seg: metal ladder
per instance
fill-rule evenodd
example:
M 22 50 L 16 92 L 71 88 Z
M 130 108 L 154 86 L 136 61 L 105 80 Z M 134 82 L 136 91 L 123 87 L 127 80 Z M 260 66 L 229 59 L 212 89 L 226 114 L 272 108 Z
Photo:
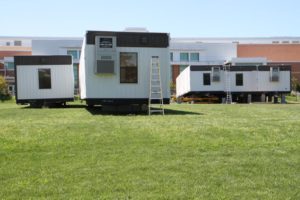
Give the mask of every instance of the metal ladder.
M 226 95 L 225 104 L 231 104 L 232 102 L 231 86 L 230 70 L 230 66 L 228 65 L 224 65 L 224 70 L 225 86 L 225 91 Z
M 163 115 L 164 115 L 164 110 L 163 97 L 161 81 L 160 68 L 159 57 L 157 56 L 152 56 L 150 63 L 150 86 L 149 95 L 148 110 L 148 114 L 150 115 L 153 113 L 159 113 Z M 156 104 L 159 103 L 159 107 L 152 108 L 152 105 L 156 103 Z

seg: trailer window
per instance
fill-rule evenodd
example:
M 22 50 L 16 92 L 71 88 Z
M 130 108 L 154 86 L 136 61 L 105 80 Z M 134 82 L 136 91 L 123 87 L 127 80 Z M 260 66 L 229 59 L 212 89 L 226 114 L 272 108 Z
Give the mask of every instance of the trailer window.
M 211 73 L 204 73 L 203 76 L 203 85 L 211 85 L 211 78 L 209 77 L 211 77 L 210 74 Z
M 127 52 L 121 52 L 120 55 L 120 83 L 137 83 L 138 81 L 138 57 L 137 53 Z
M 51 69 L 38 69 L 39 85 L 39 89 L 51 89 Z
M 239 73 L 237 74 L 236 75 L 236 86 L 243 86 L 243 74 Z

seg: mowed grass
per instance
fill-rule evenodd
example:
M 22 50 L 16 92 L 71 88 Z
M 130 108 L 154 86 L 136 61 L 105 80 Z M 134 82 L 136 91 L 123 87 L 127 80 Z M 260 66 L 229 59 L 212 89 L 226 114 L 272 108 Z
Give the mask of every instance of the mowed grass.
M 127 115 L 103 115 L 95 110 L 91 112 L 80 106 L 64 109 L 29 109 L 11 103 L 0 103 L 0 199 L 176 199 L 293 199 L 300 199 L 300 105 L 268 105 L 264 104 L 240 105 L 168 105 L 167 116 Z

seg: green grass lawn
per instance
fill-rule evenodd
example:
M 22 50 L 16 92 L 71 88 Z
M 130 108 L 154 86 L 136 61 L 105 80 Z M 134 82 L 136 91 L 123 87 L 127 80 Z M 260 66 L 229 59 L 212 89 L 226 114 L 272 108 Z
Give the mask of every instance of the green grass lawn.
M 127 115 L 104 115 L 96 111 L 89 111 L 81 106 L 64 109 L 28 109 L 10 102 L 0 104 L 0 199 L 38 199 L 42 198 L 57 199 L 234 199 L 238 200 L 247 199 L 300 199 L 300 104 L 276 105 L 270 104 L 234 105 L 192 105 L 184 104 L 167 106 L 167 116 Z

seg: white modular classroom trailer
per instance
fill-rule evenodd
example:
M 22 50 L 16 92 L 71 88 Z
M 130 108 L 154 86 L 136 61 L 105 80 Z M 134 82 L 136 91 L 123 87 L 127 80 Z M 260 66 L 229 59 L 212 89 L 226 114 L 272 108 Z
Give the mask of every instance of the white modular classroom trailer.
M 47 103 L 57 103 L 64 104 L 68 101 L 74 101 L 74 76 L 73 71 L 72 56 L 14 56 L 15 69 L 16 91 L 16 100 L 17 104 L 28 104 L 39 107 Z
M 170 95 L 169 85 L 170 75 L 169 34 L 165 33 L 133 32 L 117 32 L 95 31 L 87 31 L 83 44 L 79 69 L 80 91 L 81 99 L 85 100 L 89 106 L 98 105 L 111 105 L 148 104 L 150 77 L 150 61 L 153 56 L 159 57 L 163 98 L 164 103 L 169 103 Z
M 249 95 L 262 99 L 261 96 L 271 96 L 290 93 L 291 89 L 291 66 L 281 65 L 275 66 L 260 65 L 258 66 L 190 66 L 180 73 L 176 80 L 176 97 L 201 96 L 212 96 L 219 97 L 220 99 L 225 97 L 228 89 L 232 95 L 234 101 L 238 101 L 242 99 L 243 103 L 248 96 Z M 226 67 L 227 71 L 223 71 Z

